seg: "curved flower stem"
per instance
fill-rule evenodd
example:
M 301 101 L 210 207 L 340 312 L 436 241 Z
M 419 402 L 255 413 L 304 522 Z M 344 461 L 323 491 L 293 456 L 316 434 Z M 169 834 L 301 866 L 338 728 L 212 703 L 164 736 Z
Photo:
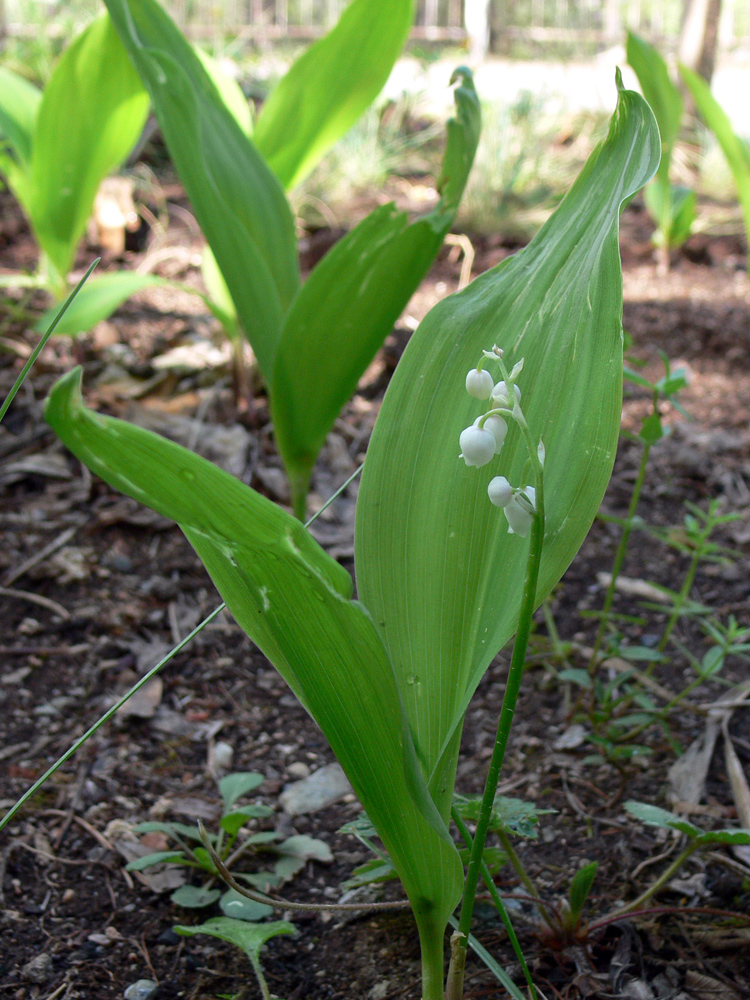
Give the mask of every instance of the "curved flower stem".
M 482 858 L 501 769 L 503 763 L 523 675 L 526 652 L 536 600 L 536 593 L 544 534 L 544 504 L 542 468 L 529 429 L 524 420 L 520 425 L 536 472 L 536 511 L 532 525 L 530 546 L 518 625 L 498 727 L 470 857 L 459 921 L 460 945 L 454 952 L 450 963 L 461 967 L 448 972 L 452 995 L 446 994 L 446 1000 L 461 1000 L 463 984 L 463 964 L 465 960 L 469 932 L 482 862 Z

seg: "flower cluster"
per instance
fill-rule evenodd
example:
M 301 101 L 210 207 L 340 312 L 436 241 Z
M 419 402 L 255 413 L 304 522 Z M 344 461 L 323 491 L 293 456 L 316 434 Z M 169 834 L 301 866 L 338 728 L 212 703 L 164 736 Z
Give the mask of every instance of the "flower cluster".
M 495 345 L 491 351 L 485 351 L 477 366 L 469 371 L 466 377 L 466 390 L 472 397 L 489 402 L 487 411 L 461 432 L 459 440 L 461 455 L 467 466 L 480 467 L 486 465 L 501 452 L 508 430 L 507 420 L 512 419 L 526 430 L 526 424 L 521 407 L 521 391 L 515 381 L 523 369 L 523 358 L 508 373 L 502 361 L 503 351 Z M 490 502 L 503 509 L 509 525 L 508 531 L 524 537 L 529 533 L 535 515 L 536 489 L 529 486 L 513 487 L 504 476 L 497 476 L 489 482 L 488 491 Z M 496 383 L 484 366 L 487 360 L 498 361 L 503 378 Z M 543 463 L 543 450 L 538 452 L 539 461 Z

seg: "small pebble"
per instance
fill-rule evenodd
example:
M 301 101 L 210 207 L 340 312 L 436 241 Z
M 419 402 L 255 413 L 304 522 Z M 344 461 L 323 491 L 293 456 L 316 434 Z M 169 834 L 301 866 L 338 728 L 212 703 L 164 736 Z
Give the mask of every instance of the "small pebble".
M 288 766 L 287 770 L 290 777 L 297 779 L 302 779 L 308 777 L 310 774 L 310 769 L 308 765 L 301 761 L 295 761 Z
M 215 770 L 227 772 L 231 769 L 234 753 L 233 747 L 228 742 L 220 741 L 214 745 L 213 752 L 213 762 Z
M 135 982 L 126 988 L 124 995 L 125 1000 L 147 1000 L 158 989 L 158 983 L 152 980 L 146 979 L 140 979 Z
M 22 968 L 22 977 L 38 984 L 42 984 L 48 980 L 52 973 L 52 960 L 49 954 L 42 952 L 34 957 Z

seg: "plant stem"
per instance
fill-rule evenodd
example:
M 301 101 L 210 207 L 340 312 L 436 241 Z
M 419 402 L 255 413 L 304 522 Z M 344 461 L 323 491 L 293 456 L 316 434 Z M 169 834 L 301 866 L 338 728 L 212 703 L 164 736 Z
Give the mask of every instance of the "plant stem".
M 512 946 L 526 979 L 532 1000 L 536 1000 L 536 991 L 522 950 L 509 915 L 488 868 L 486 863 L 482 860 L 481 871 L 481 876 L 494 904 L 500 915 Z M 473 839 L 469 830 L 454 806 L 452 810 L 452 817 L 466 846 L 471 850 L 473 846 Z M 518 856 L 512 850 L 508 857 L 515 856 L 517 862 L 525 877 L 524 886 L 528 882 L 531 886 L 534 899 L 539 899 L 539 895 L 528 876 Z M 540 905 L 540 910 L 544 913 L 544 909 Z M 453 948 L 451 959 L 453 963 Z
M 662 875 L 657 878 L 654 883 L 632 902 L 607 915 L 603 920 L 610 920 L 641 908 L 643 904 L 655 894 L 666 884 L 692 853 L 700 846 L 694 842 L 683 849 Z
M 536 592 L 544 535 L 544 512 L 543 479 L 541 466 L 537 461 L 536 490 L 536 511 L 532 525 L 530 546 L 518 625 L 496 737 L 476 828 L 467 874 L 459 922 L 459 931 L 463 936 L 460 943 L 465 956 L 484 848 L 489 827 L 497 787 L 510 733 L 524 669 L 526 652 L 536 600 Z M 536 458 L 534 445 L 527 427 L 522 426 L 532 460 Z M 457 992 L 456 1000 L 462 995 Z
M 651 442 L 644 442 L 639 468 L 622 534 L 615 557 L 610 581 L 606 594 L 601 618 L 588 668 L 589 674 L 593 675 L 596 669 L 610 610 L 613 602 L 616 585 L 623 563 L 635 513 L 640 497 L 645 478 L 646 468 L 651 448 Z

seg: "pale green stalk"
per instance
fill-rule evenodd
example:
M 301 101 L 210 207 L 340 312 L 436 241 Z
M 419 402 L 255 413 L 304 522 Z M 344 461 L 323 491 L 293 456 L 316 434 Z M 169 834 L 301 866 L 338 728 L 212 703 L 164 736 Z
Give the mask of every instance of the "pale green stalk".
M 68 297 L 45 334 L 44 334 L 28 359 L 0 409 L 0 421 L 2 421 L 18 390 L 24 381 L 36 360 L 65 313 L 76 296 L 99 262 L 101 258 L 96 258 L 75 288 Z
M 503 764 L 524 670 L 526 652 L 536 603 L 536 593 L 544 536 L 544 510 L 543 473 L 526 420 L 522 418 L 519 422 L 531 460 L 536 470 L 536 510 L 531 530 L 530 546 L 518 625 L 496 736 L 475 833 L 466 879 L 459 921 L 459 933 L 462 937 L 452 956 L 446 1000 L 461 1000 L 463 993 L 463 974 L 468 938 L 482 862 L 482 858 L 501 770 Z

